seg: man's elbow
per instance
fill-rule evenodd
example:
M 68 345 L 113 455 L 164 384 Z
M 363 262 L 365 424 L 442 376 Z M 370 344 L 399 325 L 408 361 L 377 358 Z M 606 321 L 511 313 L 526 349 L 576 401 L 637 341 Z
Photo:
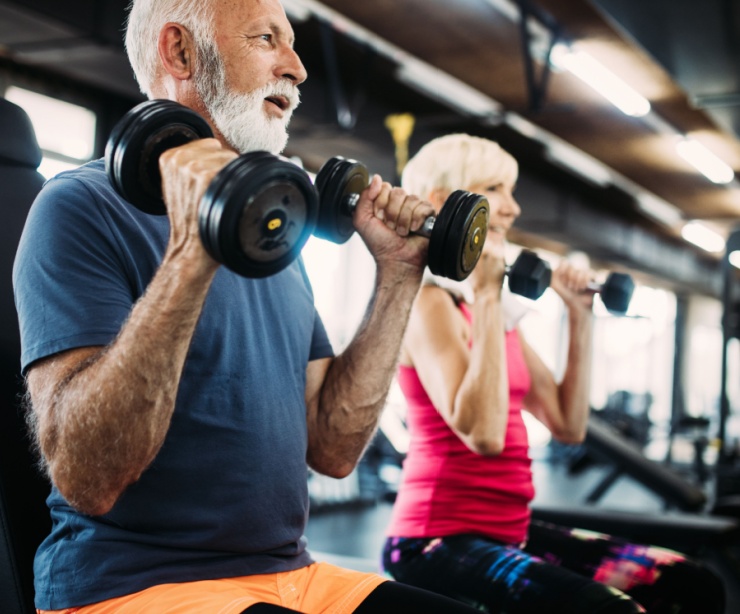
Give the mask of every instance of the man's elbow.
M 357 465 L 357 460 L 342 459 L 334 458 L 319 458 L 315 457 L 308 457 L 308 465 L 316 472 L 329 477 L 337 479 L 345 478 L 350 475 Z
M 80 479 L 74 472 L 66 470 L 56 470 L 52 464 L 49 468 L 49 474 L 52 481 L 61 495 L 69 505 L 82 514 L 93 516 L 100 516 L 110 512 L 123 491 L 113 488 L 107 487 L 98 480 L 93 481 Z
M 106 496 L 86 490 L 79 492 L 72 488 L 57 487 L 60 493 L 70 506 L 80 513 L 85 515 L 94 516 L 101 516 L 111 511 L 118 497 L 114 495 Z

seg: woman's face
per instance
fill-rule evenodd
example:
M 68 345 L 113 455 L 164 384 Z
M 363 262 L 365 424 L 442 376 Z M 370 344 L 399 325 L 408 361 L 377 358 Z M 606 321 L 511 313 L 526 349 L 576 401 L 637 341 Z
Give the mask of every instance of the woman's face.
M 513 181 L 503 181 L 470 186 L 469 191 L 485 196 L 489 200 L 490 210 L 490 216 L 486 244 L 490 242 L 492 247 L 497 247 L 503 250 L 507 233 L 521 212 L 520 207 L 513 195 L 515 185 Z

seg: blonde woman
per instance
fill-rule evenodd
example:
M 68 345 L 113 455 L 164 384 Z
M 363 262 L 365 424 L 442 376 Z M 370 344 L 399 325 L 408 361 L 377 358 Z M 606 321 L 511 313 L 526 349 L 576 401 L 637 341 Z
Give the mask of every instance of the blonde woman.
M 487 195 L 491 206 L 491 218 L 483 255 L 461 293 L 432 280 L 423 286 L 414 304 L 402 348 L 398 379 L 407 401 L 411 441 L 383 555 L 384 572 L 400 581 L 443 593 L 488 612 L 524 613 L 687 612 L 723 612 L 724 593 L 720 581 L 710 572 L 669 550 L 626 543 L 609 536 L 531 522 L 529 504 L 534 495 L 523 410 L 535 415 L 561 442 L 577 443 L 584 438 L 587 425 L 592 334 L 592 295 L 583 292 L 592 274 L 564 263 L 553 272 L 551 286 L 563 301 L 568 315 L 569 337 L 566 369 L 559 383 L 516 326 L 515 315 L 502 291 L 505 237 L 522 210 L 513 195 L 519 170 L 516 160 L 493 141 L 457 133 L 432 140 L 408 163 L 403 176 L 403 188 L 428 199 L 438 211 L 454 188 Z

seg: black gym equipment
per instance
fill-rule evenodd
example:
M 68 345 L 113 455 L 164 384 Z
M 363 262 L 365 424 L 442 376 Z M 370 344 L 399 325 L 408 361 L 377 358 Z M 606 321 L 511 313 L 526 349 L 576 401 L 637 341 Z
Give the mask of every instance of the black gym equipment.
M 105 154 L 106 173 L 117 192 L 126 200 L 144 212 L 156 215 L 166 215 L 166 208 L 162 197 L 161 178 L 158 162 L 160 155 L 165 151 L 197 139 L 214 137 L 209 124 L 196 112 L 175 102 L 166 100 L 150 100 L 138 105 L 125 114 L 114 127 L 107 142 Z
M 707 502 L 707 496 L 701 487 L 690 482 L 679 472 L 668 465 L 651 460 L 644 455 L 639 445 L 623 436 L 616 427 L 600 417 L 598 411 L 593 411 L 589 418 L 586 438 L 583 445 L 588 454 L 613 468 L 587 497 L 586 502 L 592 504 L 597 503 L 614 483 L 623 475 L 628 475 L 662 498 L 667 506 L 688 512 L 697 512 L 702 510 Z
M 538 299 L 550 285 L 551 279 L 551 270 L 549 264 L 530 250 L 522 250 L 512 266 L 506 268 L 509 281 L 509 287 L 512 292 L 533 300 Z M 604 305 L 610 312 L 621 315 L 627 312 L 635 287 L 633 279 L 626 273 L 611 272 L 603 284 L 592 282 L 588 284 L 587 291 L 599 294 Z
M 420 229 L 412 233 L 429 238 L 428 265 L 431 273 L 459 281 L 467 278 L 480 257 L 486 237 L 490 211 L 489 203 L 485 197 L 458 189 L 448 197 L 438 215 L 428 217 Z M 369 172 L 365 165 L 357 161 L 336 156 L 327 161 L 317 175 L 315 184 L 319 194 L 320 207 L 314 236 L 340 244 L 346 242 L 354 232 L 352 216 L 360 194 L 369 185 Z
M 631 276 L 625 273 L 611 272 L 603 284 L 599 284 L 593 283 L 588 285 L 588 290 L 599 293 L 603 304 L 609 311 L 618 314 L 626 314 L 635 288 L 634 282 Z
M 532 505 L 532 519 L 613 534 L 642 543 L 649 543 L 679 550 L 688 553 L 697 553 L 707 548 L 724 547 L 740 543 L 740 523 L 735 515 L 712 509 L 710 514 L 705 513 L 708 502 L 708 496 L 701 487 L 686 479 L 681 473 L 664 463 L 648 459 L 637 444 L 628 440 L 612 425 L 593 412 L 589 418 L 586 437 L 583 447 L 588 454 L 612 468 L 585 499 L 586 506 Z M 596 505 L 621 476 L 627 476 L 662 498 L 668 511 L 660 515 L 607 509 Z
M 722 301 L 723 307 L 722 326 L 723 336 L 721 378 L 719 428 L 718 438 L 720 445 L 720 455 L 719 460 L 722 465 L 728 466 L 738 459 L 732 459 L 727 439 L 726 426 L 731 413 L 730 400 L 727 381 L 729 372 L 729 345 L 734 337 L 740 340 L 740 277 L 737 269 L 730 261 L 730 254 L 740 251 L 740 226 L 727 237 L 725 252 L 722 262 L 723 280 Z
M 213 258 L 243 277 L 259 278 L 275 274 L 287 266 L 297 257 L 313 230 L 318 210 L 318 200 L 316 191 L 307 173 L 288 160 L 261 150 L 241 155 L 223 168 L 210 183 L 199 205 L 199 231 L 204 246 Z M 123 198 L 145 213 L 157 215 L 167 214 L 162 194 L 158 159 L 163 152 L 194 140 L 213 136 L 211 128 L 199 114 L 176 102 L 167 100 L 149 100 L 131 109 L 114 128 L 108 141 L 105 154 L 106 171 L 113 186 Z
M 538 299 L 550 285 L 552 272 L 549 264 L 532 251 L 523 249 L 512 265 L 506 267 L 506 272 L 509 288 L 512 292 L 533 300 Z

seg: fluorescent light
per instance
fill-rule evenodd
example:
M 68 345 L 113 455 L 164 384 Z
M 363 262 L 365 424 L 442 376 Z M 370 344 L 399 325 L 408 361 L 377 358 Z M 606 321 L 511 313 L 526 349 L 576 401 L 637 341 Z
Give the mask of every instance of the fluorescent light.
M 657 197 L 649 193 L 641 193 L 636 198 L 636 202 L 639 209 L 657 221 L 669 227 L 675 226 L 683 219 L 681 211 L 677 208 L 664 200 Z
M 535 140 L 539 139 L 542 135 L 543 131 L 529 121 L 514 113 L 507 111 L 504 117 L 504 123 L 520 134 L 521 134 Z
M 587 181 L 601 187 L 605 187 L 611 183 L 612 175 L 610 170 L 602 163 L 583 152 L 571 146 L 564 146 L 556 141 L 547 144 L 546 157 L 555 164 L 559 165 L 567 170 L 571 170 Z
M 397 69 L 396 76 L 400 81 L 429 96 L 457 110 L 463 111 L 475 117 L 490 117 L 499 118 L 503 109 L 499 103 L 449 74 L 420 61 L 415 61 L 411 58 L 407 58 Z
M 465 112 L 479 118 L 486 118 L 498 121 L 502 112 L 501 104 L 451 75 L 424 62 L 349 19 L 339 12 L 316 0 L 288 0 L 282 3 L 287 14 L 298 22 L 313 15 L 329 23 L 336 30 L 367 46 L 398 64 L 397 78 L 406 84 L 456 110 Z
M 710 252 L 720 252 L 724 250 L 725 246 L 725 240 L 720 235 L 703 224 L 695 220 L 684 225 L 681 232 L 683 238 L 704 250 Z
M 735 175 L 733 169 L 699 142 L 693 139 L 687 137 L 679 140 L 676 145 L 677 153 L 704 175 L 711 181 L 718 184 L 725 184 L 729 183 L 733 180 Z
M 651 108 L 648 100 L 638 93 L 620 78 L 610 71 L 591 56 L 583 51 L 575 50 L 561 44 L 557 44 L 553 47 L 550 58 L 551 62 L 558 68 L 567 70 L 582 80 L 627 115 L 636 117 L 640 117 L 648 114 Z
M 740 250 L 735 250 L 729 254 L 728 259 L 730 263 L 730 264 L 739 269 L 740 269 Z

